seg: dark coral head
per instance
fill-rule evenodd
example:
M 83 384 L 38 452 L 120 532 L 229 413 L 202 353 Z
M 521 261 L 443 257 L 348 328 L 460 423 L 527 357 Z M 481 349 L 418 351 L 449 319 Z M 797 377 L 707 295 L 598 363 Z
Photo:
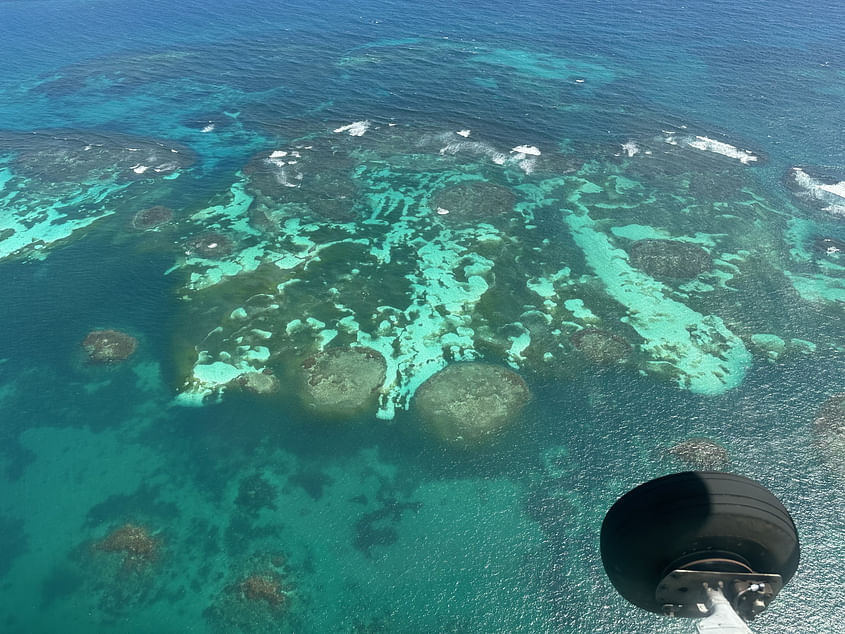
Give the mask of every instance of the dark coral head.
M 134 353 L 137 347 L 137 340 L 133 337 L 120 331 L 110 329 L 91 331 L 81 343 L 87 354 L 91 364 L 111 364 L 125 360 Z

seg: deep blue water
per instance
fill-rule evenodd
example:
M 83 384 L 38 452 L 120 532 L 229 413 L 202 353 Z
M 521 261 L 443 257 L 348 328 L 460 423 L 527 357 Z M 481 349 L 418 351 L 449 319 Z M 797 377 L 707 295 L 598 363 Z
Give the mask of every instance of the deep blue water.
M 81 204 L 108 215 L 41 250 L 28 245 L 0 263 L 0 630 L 11 632 L 635 632 L 692 631 L 691 625 L 636 612 L 614 593 L 598 561 L 598 528 L 613 500 L 639 482 L 690 466 L 670 457 L 670 445 L 706 436 L 726 448 L 730 470 L 759 480 L 783 500 L 795 518 L 804 546 L 800 571 L 758 623 L 754 632 L 836 632 L 843 590 L 841 535 L 845 468 L 841 426 L 831 450 L 813 429 L 821 404 L 843 390 L 843 259 L 838 251 L 796 257 L 821 236 L 845 245 L 845 218 L 791 194 L 785 179 L 795 165 L 830 183 L 845 182 L 845 9 L 838 3 L 735 2 L 405 3 L 393 1 L 192 3 L 42 0 L 0 2 L 0 165 L 20 176 L 18 198 L 0 199 L 0 246 L 8 217 L 58 203 L 89 186 L 133 165 L 51 161 L 67 148 L 55 139 L 71 133 L 121 147 L 152 139 L 196 156 L 174 179 L 122 175 L 123 188 Z M 499 230 L 507 247 L 466 246 L 499 263 L 483 311 L 493 333 L 477 351 L 480 359 L 520 371 L 533 395 L 512 428 L 492 445 L 457 451 L 430 437 L 413 405 L 386 422 L 369 411 L 342 423 L 318 420 L 299 402 L 294 383 L 270 399 L 232 390 L 198 408 L 174 404 L 202 350 L 214 350 L 213 329 L 231 335 L 234 309 L 292 275 L 264 269 L 203 291 L 192 286 L 191 237 L 218 230 L 245 250 L 259 240 L 228 216 L 202 216 L 225 197 L 254 156 L 311 144 L 336 143 L 308 167 L 330 176 L 354 169 L 356 186 L 402 192 L 407 210 L 427 195 L 415 175 L 432 169 L 429 154 L 456 173 L 494 180 L 526 204 L 539 181 L 552 192 L 533 214 L 542 236 L 513 223 Z M 607 290 L 613 285 L 567 220 L 580 180 L 613 183 L 619 169 L 654 190 L 655 207 L 625 207 L 633 191 L 589 205 L 603 237 L 619 226 L 655 226 L 671 235 L 700 235 L 733 288 L 673 290 L 672 297 L 700 313 L 722 318 L 751 354 L 739 385 L 712 395 L 683 390 L 648 363 L 647 335 L 630 325 L 631 307 Z M 339 330 L 338 317 L 322 300 L 357 266 L 371 282 L 348 292 L 370 308 L 368 292 L 401 294 L 432 235 L 420 230 L 419 243 L 402 242 L 391 264 L 327 251 L 304 268 L 285 311 Z M 565 265 L 574 271 L 567 288 L 600 315 L 595 323 L 555 306 L 522 364 L 503 351 L 502 341 L 521 332 L 514 323 L 531 293 L 507 286 L 516 278 L 546 278 Z M 612 330 L 632 340 L 633 358 L 610 367 L 587 364 L 564 340 L 565 360 L 544 366 L 529 356 L 575 323 Z M 678 150 L 676 164 L 624 165 L 620 147 L 631 139 L 660 155 L 665 130 L 697 134 L 752 151 L 760 160 L 750 167 L 715 153 Z M 116 327 L 136 337 L 139 348 L 127 362 L 104 367 L 87 364 L 80 343 L 90 330 Z M 460 130 L 508 157 L 520 145 L 542 148 L 537 174 L 468 149 L 440 153 L 429 139 Z M 129 523 L 152 533 L 152 560 L 127 563 L 102 546 L 110 531 Z M 162 201 L 175 210 L 173 222 L 151 233 L 131 229 L 133 214 Z M 244 581 L 251 573 L 282 581 L 286 605 L 251 599 Z M 281 327 L 271 365 L 286 383 L 285 355 L 300 359 L 298 330 Z M 690 181 L 689 196 L 725 218 L 698 218 L 694 202 L 672 207 L 671 186 Z M 771 356 L 753 335 L 778 336 L 786 348 Z M 335 239 L 333 220 L 322 219 L 309 240 Z M 333 130 L 361 120 L 372 126 L 360 139 Z M 358 223 L 356 237 L 379 235 L 381 224 Z M 817 281 L 817 296 L 785 273 Z M 384 231 L 402 233 L 394 207 Z M 24 171 L 22 156 L 38 156 Z

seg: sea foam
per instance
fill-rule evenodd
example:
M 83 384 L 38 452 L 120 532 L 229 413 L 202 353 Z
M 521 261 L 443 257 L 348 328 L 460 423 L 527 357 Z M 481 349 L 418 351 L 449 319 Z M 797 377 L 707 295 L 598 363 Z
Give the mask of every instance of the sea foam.
M 759 158 L 748 150 L 741 149 L 727 143 L 699 135 L 678 137 L 674 131 L 664 131 L 664 138 L 665 142 L 674 145 L 689 147 L 700 150 L 722 155 L 737 160 L 746 165 L 757 162 Z
M 640 148 L 633 140 L 629 140 L 621 146 L 624 151 L 629 158 L 635 155 L 640 152 Z
M 845 217 L 845 181 L 841 181 L 831 184 L 827 183 L 815 178 L 799 167 L 792 167 L 792 173 L 795 183 L 809 196 L 826 204 L 822 209 L 827 212 L 837 216 L 841 216 Z
M 460 152 L 466 152 L 487 157 L 494 163 L 498 165 L 504 165 L 507 159 L 507 155 L 499 151 L 492 146 L 486 143 L 473 141 L 459 141 L 447 143 L 447 145 L 440 149 L 440 154 L 447 154 L 454 155 Z
M 352 136 L 361 136 L 370 128 L 371 124 L 367 119 L 363 121 L 359 121 L 334 129 L 334 133 L 340 133 L 347 132 Z

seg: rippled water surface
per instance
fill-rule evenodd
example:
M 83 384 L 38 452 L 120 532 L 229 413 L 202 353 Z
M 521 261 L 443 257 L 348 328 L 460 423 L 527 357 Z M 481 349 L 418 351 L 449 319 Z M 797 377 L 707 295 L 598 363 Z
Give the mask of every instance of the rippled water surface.
M 45 0 L 0 2 L 0 630 L 6 632 L 689 632 L 693 623 L 671 621 L 627 607 L 604 576 L 598 549 L 600 521 L 614 500 L 641 481 L 680 470 L 709 468 L 747 475 L 769 487 L 791 511 L 802 539 L 802 560 L 797 575 L 753 627 L 755 632 L 835 632 L 843 591 L 841 535 L 845 470 L 845 327 L 845 63 L 838 32 L 845 15 L 839 4 L 741 3 L 430 3 L 412 6 L 392 0 L 344 3 L 145 3 Z

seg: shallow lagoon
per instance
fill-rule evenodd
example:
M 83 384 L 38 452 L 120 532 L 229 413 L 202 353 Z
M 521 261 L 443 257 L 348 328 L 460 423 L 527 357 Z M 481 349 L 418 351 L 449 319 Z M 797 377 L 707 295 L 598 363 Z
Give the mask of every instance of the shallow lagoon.
M 646 479 L 690 466 L 683 441 L 704 437 L 724 448 L 730 469 L 767 484 L 792 511 L 802 537 L 803 566 L 754 631 L 830 631 L 841 596 L 827 573 L 841 562 L 836 529 L 843 510 L 841 432 L 824 401 L 842 391 L 843 221 L 838 206 L 845 170 L 831 133 L 801 129 L 813 119 L 838 129 L 830 105 L 842 89 L 841 66 L 823 26 L 812 36 L 774 31 L 790 63 L 752 38 L 742 60 L 728 46 L 758 9 L 721 32 L 725 49 L 677 45 L 672 34 L 653 38 L 654 21 L 671 23 L 677 9 L 633 19 L 642 28 L 639 54 L 622 47 L 619 37 L 636 39 L 615 13 L 575 11 L 565 19 L 538 4 L 524 10 L 545 24 L 529 44 L 506 29 L 527 16 L 452 10 L 448 27 L 435 7 L 411 19 L 388 4 L 359 3 L 360 18 L 302 10 L 283 19 L 258 3 L 221 39 L 225 14 L 188 34 L 182 13 L 168 30 L 147 16 L 118 45 L 95 41 L 97 29 L 119 29 L 130 8 L 90 20 L 90 10 L 47 2 L 52 19 L 89 20 L 90 40 L 79 36 L 63 55 L 11 38 L 26 64 L 2 80 L 0 176 L 4 346 L 0 352 L 3 477 L 0 516 L 5 631 L 50 631 L 73 622 L 80 631 L 536 632 L 690 631 L 690 626 L 632 612 L 612 591 L 599 564 L 597 538 L 602 515 L 621 492 Z M 483 435 L 438 436 L 413 398 L 426 382 L 463 362 L 478 362 L 519 375 L 532 396 Z M 81 343 L 91 330 L 120 329 L 138 340 L 135 352 L 122 363 L 90 364 Z M 752 124 L 740 88 L 744 74 L 768 95 Z M 367 352 L 347 357 L 359 382 L 333 381 L 332 359 L 349 349 Z M 787 78 L 800 76 L 807 100 L 787 102 Z M 728 69 L 737 76 L 720 97 L 705 89 Z M 34 28 L 16 2 L 2 10 L 24 28 Z M 172 211 L 147 224 L 137 213 L 158 205 Z M 482 385 L 474 386 L 477 408 L 494 402 Z M 704 9 L 698 30 L 720 21 Z M 152 51 L 136 43 L 151 32 Z

